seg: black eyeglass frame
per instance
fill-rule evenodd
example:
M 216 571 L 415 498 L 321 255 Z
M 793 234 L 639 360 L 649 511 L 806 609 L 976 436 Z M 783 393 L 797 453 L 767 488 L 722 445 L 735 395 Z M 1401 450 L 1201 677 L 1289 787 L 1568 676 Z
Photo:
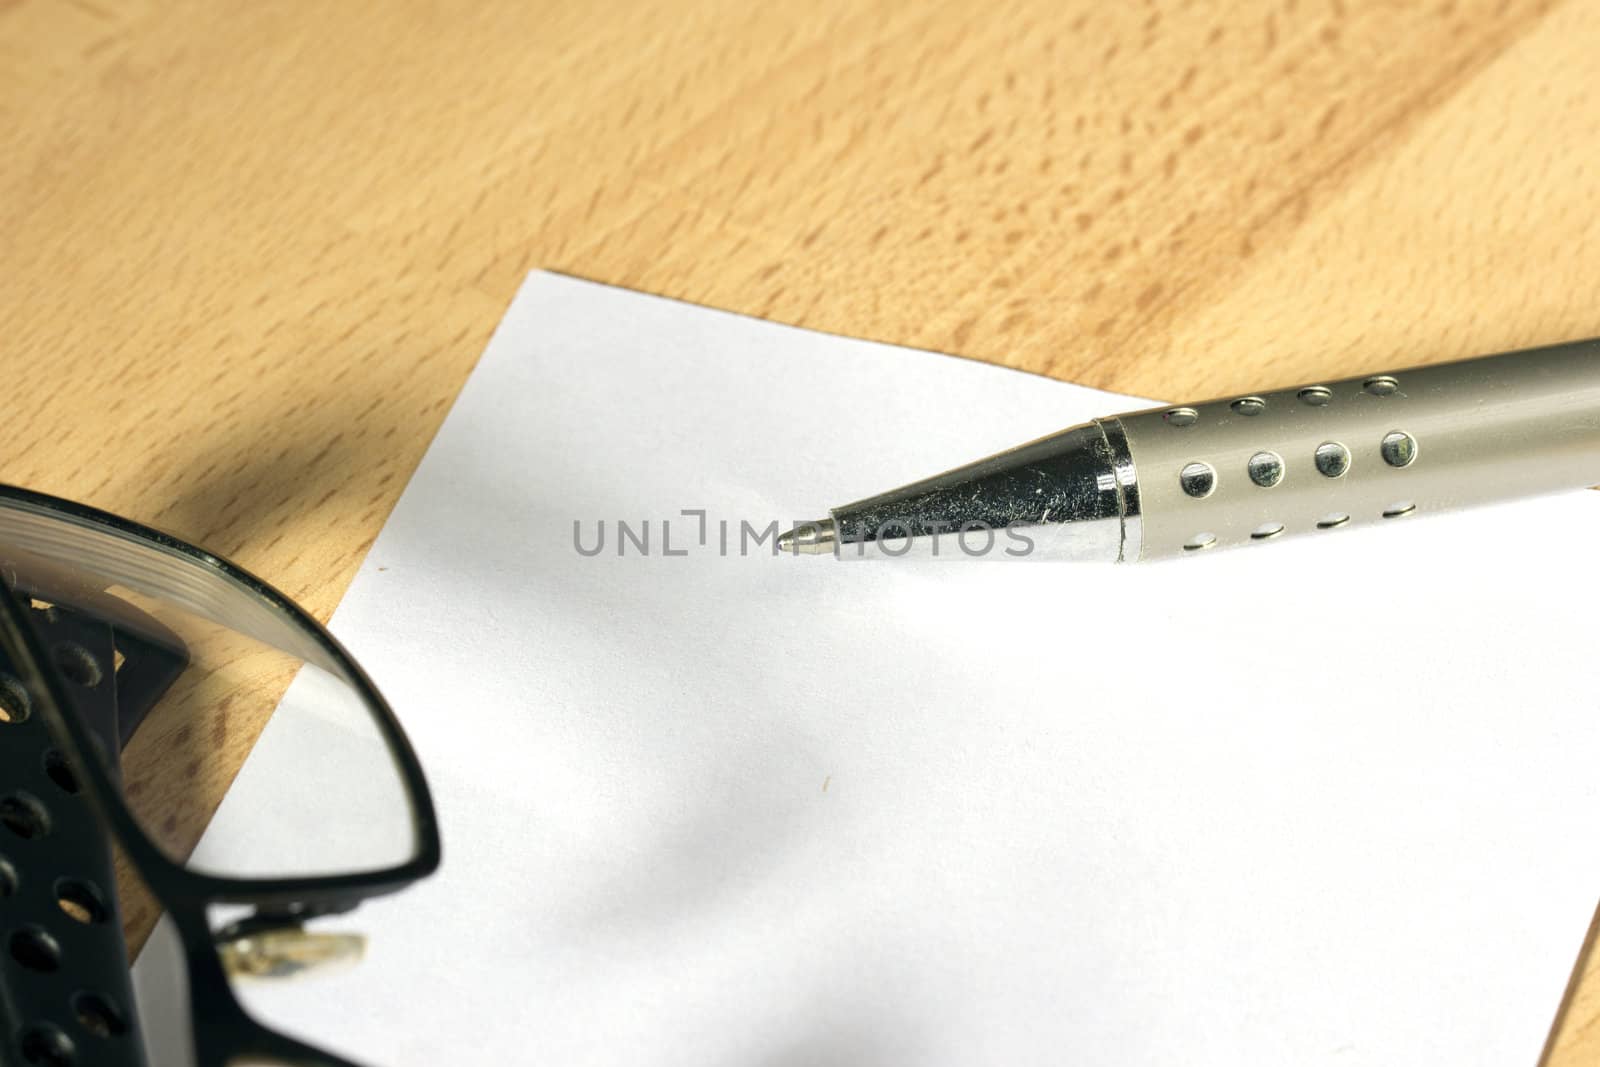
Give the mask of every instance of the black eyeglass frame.
M 421 764 L 390 707 L 355 660 L 325 628 L 280 591 L 227 560 L 157 530 L 82 504 L 0 483 L 0 508 L 26 511 L 61 522 L 91 527 L 179 558 L 239 588 L 281 615 L 313 641 L 359 696 L 378 727 L 410 802 L 415 843 L 413 854 L 405 863 L 371 872 L 279 878 L 235 878 L 194 871 L 174 862 L 145 834 L 95 750 L 92 734 L 71 710 L 73 703 L 25 613 L 30 609 L 7 591 L 0 599 L 0 636 L 34 701 L 34 712 L 43 715 L 68 761 L 79 772 L 87 797 L 103 824 L 172 919 L 184 946 L 197 1067 L 218 1067 L 255 1057 L 298 1067 L 355 1067 L 346 1061 L 270 1029 L 248 1015 L 233 995 L 208 926 L 206 908 L 218 904 L 245 905 L 289 921 L 348 911 L 365 900 L 399 891 L 436 870 L 442 857 L 436 813 Z

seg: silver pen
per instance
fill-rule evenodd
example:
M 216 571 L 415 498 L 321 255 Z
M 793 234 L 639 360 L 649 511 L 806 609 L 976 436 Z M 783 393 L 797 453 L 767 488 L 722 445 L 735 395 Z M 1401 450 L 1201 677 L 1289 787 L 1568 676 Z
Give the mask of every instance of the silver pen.
M 780 551 L 841 556 L 1019 557 L 1133 562 L 1261 543 L 1293 535 L 1335 537 L 1340 530 L 1600 483 L 1600 339 L 1103 417 L 927 479 L 832 510 L 828 518 L 800 525 L 779 537 Z

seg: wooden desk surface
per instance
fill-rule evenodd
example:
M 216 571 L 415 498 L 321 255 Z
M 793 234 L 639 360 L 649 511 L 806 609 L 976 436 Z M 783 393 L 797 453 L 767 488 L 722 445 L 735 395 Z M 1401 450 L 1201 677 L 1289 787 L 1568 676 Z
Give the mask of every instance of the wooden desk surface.
M 1446 0 L 1420 5 L 1339 0 L 1100 4 L 1093 0 L 749 3 L 293 3 L 0 0 L 0 290 L 8 403 L 2 478 L 153 522 L 234 558 L 327 617 L 343 592 L 524 273 L 539 266 L 809 327 L 940 349 L 1130 393 L 1185 397 L 1600 334 L 1600 4 Z M 1565 1066 L 1600 1062 L 1600 960 L 1593 960 L 1549 1062 Z

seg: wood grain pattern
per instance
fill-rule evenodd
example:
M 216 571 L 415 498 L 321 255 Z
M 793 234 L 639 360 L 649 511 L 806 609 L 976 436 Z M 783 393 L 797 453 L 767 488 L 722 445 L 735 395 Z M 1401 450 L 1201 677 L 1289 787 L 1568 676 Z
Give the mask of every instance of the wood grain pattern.
M 1600 4 L 1256 0 L 1226 5 L 1026 0 L 761 5 L 705 0 L 666 4 L 461 3 L 317 4 L 126 0 L 0 0 L 0 299 L 9 327 L 0 354 L 11 397 L 0 477 L 150 521 L 233 557 L 327 617 L 347 584 L 525 271 L 540 266 L 810 327 L 924 346 L 1152 397 L 1206 394 L 1600 334 L 1600 203 L 1594 167 L 1600 142 Z M 1549 1063 L 1600 1062 L 1600 961 L 1593 961 Z M 211 762 L 236 767 L 251 731 L 231 730 Z

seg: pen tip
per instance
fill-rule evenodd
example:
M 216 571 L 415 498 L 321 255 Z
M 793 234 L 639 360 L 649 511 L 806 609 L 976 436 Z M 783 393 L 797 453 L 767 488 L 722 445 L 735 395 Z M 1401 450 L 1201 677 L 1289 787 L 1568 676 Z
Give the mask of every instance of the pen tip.
M 796 554 L 820 554 L 832 552 L 836 537 L 835 524 L 831 518 L 801 524 L 779 536 L 777 540 L 778 551 Z

